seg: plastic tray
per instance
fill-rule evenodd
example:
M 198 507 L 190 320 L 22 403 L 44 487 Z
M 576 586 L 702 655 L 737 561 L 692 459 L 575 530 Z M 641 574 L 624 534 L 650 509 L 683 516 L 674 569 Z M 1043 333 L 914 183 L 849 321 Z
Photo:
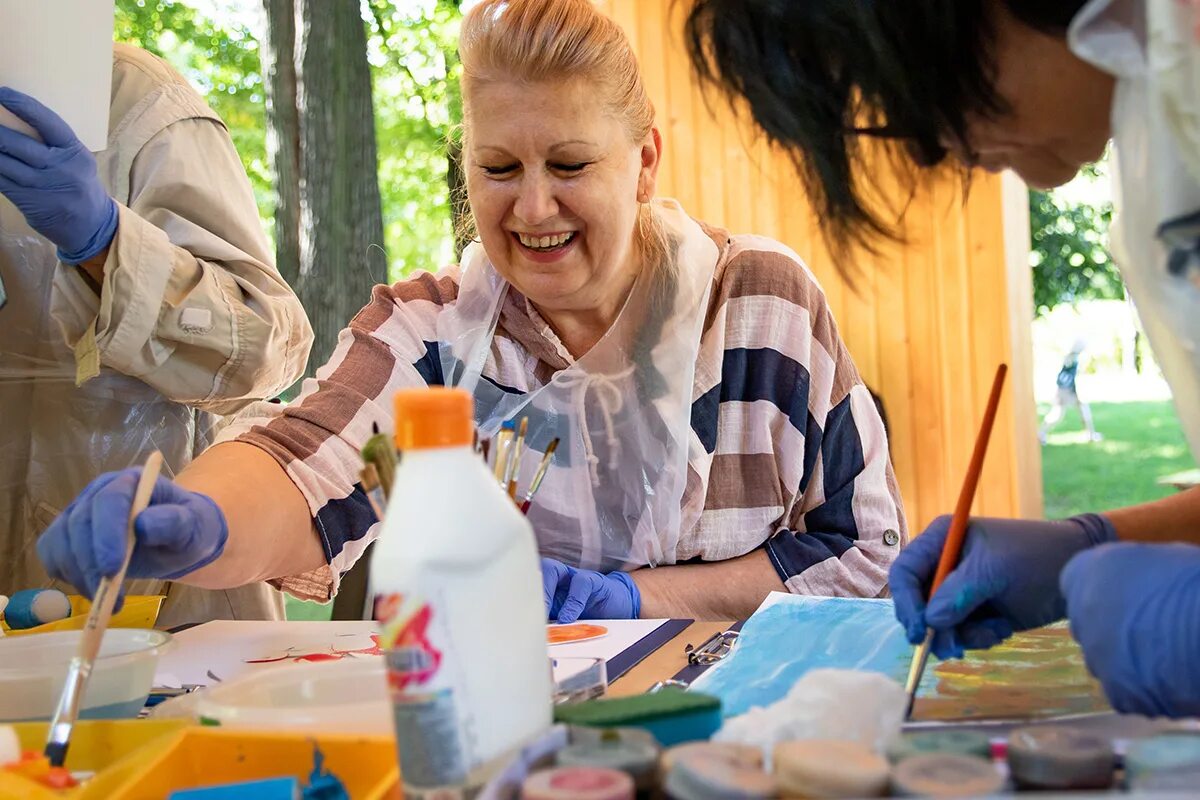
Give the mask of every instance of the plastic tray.
M 121 611 L 113 615 L 109 624 L 109 628 L 135 628 L 146 629 L 153 628 L 165 597 L 158 595 L 151 596 L 133 596 L 127 597 Z M 91 604 L 85 597 L 70 594 L 71 616 L 65 619 L 22 630 L 12 630 L 0 619 L 0 627 L 7 636 L 22 636 L 39 633 L 72 630 L 80 630 L 84 627 Z
M 399 798 L 399 771 L 394 739 L 390 737 L 336 736 L 307 736 L 299 734 L 259 733 L 201 727 L 186 729 L 165 748 L 149 748 L 130 757 L 137 765 L 122 764 L 91 779 L 71 796 L 80 800 L 128 800 L 165 797 L 178 790 L 281 777 L 296 777 L 306 784 L 313 767 L 314 745 L 319 746 L 325 757 L 324 766 L 342 781 L 351 797 L 372 800 Z
M 65 766 L 74 772 L 83 771 L 108 774 L 112 780 L 143 762 L 128 757 L 153 746 L 161 747 L 173 740 L 187 725 L 186 721 L 178 720 L 149 721 L 143 720 L 97 721 L 79 721 L 73 730 Z M 17 775 L 0 771 L 0 798 L 19 797 L 34 800 L 82 796 L 86 785 L 69 792 L 57 793 Z M 33 722 L 13 724 L 23 750 L 41 751 L 46 743 L 48 722 Z

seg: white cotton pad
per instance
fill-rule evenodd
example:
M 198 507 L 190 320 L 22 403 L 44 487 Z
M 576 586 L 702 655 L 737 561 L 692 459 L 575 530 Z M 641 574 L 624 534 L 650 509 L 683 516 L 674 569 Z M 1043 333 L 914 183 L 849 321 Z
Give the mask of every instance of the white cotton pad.
M 782 743 L 775 747 L 772 758 L 776 780 L 783 795 L 789 797 L 820 798 L 845 798 L 876 797 L 884 794 L 889 784 L 889 766 L 888 761 L 858 742 L 831 740 L 801 740 Z
M 67 618 L 71 615 L 71 606 L 68 597 L 61 591 L 54 589 L 31 589 L 16 592 L 10 599 L 5 610 L 5 620 L 9 627 L 15 630 L 22 630 Z

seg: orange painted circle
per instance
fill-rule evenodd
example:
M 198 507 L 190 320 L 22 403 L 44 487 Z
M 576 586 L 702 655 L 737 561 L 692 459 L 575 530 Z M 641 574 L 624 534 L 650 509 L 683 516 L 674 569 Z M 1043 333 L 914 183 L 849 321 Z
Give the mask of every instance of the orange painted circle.
M 601 625 L 582 623 L 573 623 L 564 625 L 552 625 L 547 628 L 548 641 L 550 645 L 564 644 L 591 640 L 607 635 L 608 629 Z

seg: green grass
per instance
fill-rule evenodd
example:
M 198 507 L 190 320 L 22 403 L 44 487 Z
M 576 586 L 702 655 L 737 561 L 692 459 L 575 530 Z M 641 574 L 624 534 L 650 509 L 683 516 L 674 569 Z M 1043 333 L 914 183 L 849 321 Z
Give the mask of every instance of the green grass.
M 1046 517 L 1052 519 L 1089 511 L 1097 512 L 1161 498 L 1175 492 L 1173 488 L 1156 484 L 1157 478 L 1195 467 L 1171 402 L 1091 403 L 1095 427 L 1104 438 L 1101 442 L 1088 442 L 1079 412 L 1073 408 L 1050 434 L 1043 450 L 1043 480 Z M 1044 406 L 1038 412 L 1043 416 L 1049 408 Z

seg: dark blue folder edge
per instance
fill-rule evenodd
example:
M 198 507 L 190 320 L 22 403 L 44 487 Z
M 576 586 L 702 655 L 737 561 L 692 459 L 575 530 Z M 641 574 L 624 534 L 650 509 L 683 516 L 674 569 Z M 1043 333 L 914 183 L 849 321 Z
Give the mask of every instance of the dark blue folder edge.
M 672 680 L 690 684 L 697 679 L 712 665 L 710 664 L 689 664 L 672 677 Z M 745 621 L 738 621 L 726 628 L 725 631 L 740 631 Z M 695 647 L 700 647 L 704 642 L 695 642 Z
M 607 679 L 609 684 L 617 680 L 650 655 L 673 639 L 693 623 L 693 619 L 670 619 L 650 633 L 606 662 Z

